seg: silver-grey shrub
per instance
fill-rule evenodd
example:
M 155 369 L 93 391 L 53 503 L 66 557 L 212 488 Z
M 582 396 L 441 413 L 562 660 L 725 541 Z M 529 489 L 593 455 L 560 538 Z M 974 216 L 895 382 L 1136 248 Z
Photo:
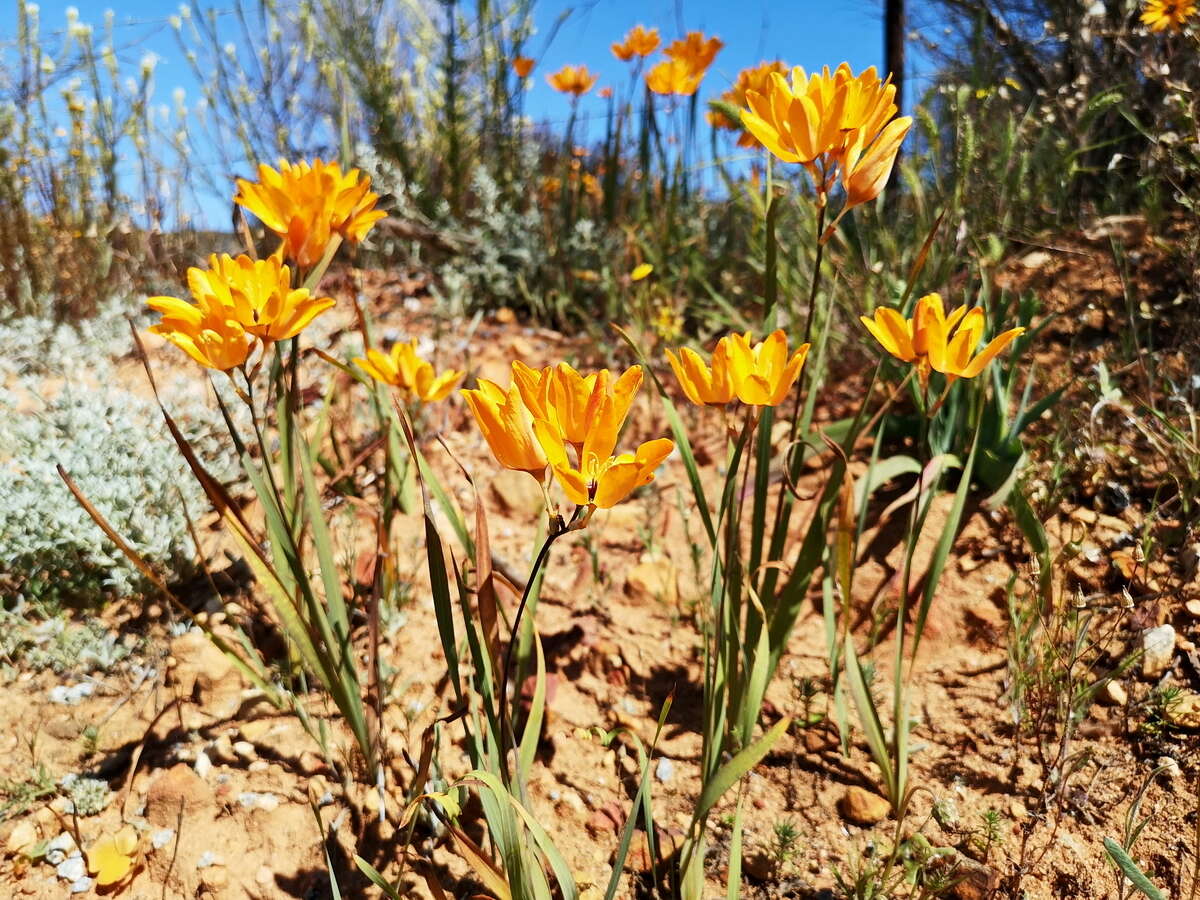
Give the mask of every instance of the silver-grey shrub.
M 0 595 L 8 601 L 31 601 L 45 604 L 90 603 L 143 590 L 143 579 L 70 494 L 55 468 L 60 463 L 99 510 L 136 551 L 169 578 L 189 571 L 194 557 L 184 506 L 193 518 L 205 508 L 203 498 L 171 438 L 153 401 L 120 386 L 110 354 L 128 349 L 131 342 L 123 319 L 116 326 L 104 316 L 81 330 L 23 318 L 0 325 L 0 445 Z M 191 398 L 169 403 L 181 426 L 221 476 L 228 473 L 217 414 L 193 393 Z M 174 383 L 164 377 L 164 389 Z

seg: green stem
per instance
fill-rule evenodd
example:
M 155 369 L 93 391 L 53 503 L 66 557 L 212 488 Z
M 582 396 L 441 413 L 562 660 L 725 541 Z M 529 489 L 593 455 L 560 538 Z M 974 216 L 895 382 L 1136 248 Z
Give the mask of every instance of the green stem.
M 550 530 L 536 557 L 524 589 L 511 627 L 510 640 L 506 649 L 500 680 L 499 705 L 500 716 L 499 739 L 501 751 L 501 769 L 506 785 L 510 784 L 510 777 L 507 760 L 507 747 L 510 745 L 516 748 L 516 740 L 509 723 L 507 695 L 509 671 L 512 664 L 513 652 L 518 640 L 521 620 L 537 579 L 539 572 L 548 559 L 550 550 L 555 540 L 567 531 L 568 527 L 564 526 L 560 517 L 556 517 L 552 521 Z

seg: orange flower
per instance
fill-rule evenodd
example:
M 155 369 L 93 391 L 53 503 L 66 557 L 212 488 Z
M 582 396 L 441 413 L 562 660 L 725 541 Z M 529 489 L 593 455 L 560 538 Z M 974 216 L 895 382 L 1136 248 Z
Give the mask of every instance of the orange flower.
M 615 428 L 619 430 L 642 383 L 643 374 L 640 365 L 631 366 L 613 382 L 608 368 L 584 377 L 566 362 L 536 371 L 518 360 L 512 363 L 513 382 L 534 419 L 553 423 L 565 442 L 581 450 L 590 427 L 604 403 L 611 400 L 610 414 L 617 417 Z
M 591 74 L 585 65 L 577 66 L 565 65 L 562 69 L 547 76 L 548 83 L 557 91 L 570 94 L 577 98 L 591 90 L 598 80 L 598 75 Z
M 1189 18 L 1196 12 L 1196 0 L 1146 0 L 1144 8 L 1140 16 L 1140 20 L 1152 32 L 1157 33 L 1166 30 L 1178 32 L 1183 28 Z
M 506 391 L 487 379 L 479 379 L 479 389 L 460 391 L 469 406 L 484 437 L 498 462 L 505 468 L 528 472 L 540 482 L 544 480 L 547 463 L 546 455 L 532 433 L 533 418 L 522 402 L 521 395 L 515 384 Z
M 645 75 L 646 83 L 651 92 L 662 95 L 691 96 L 695 93 L 704 77 L 705 69 L 695 70 L 688 61 L 680 59 L 667 59 L 654 65 Z
M 755 67 L 743 69 L 739 74 L 734 85 L 728 90 L 721 94 L 720 99 L 738 108 L 746 108 L 746 96 L 749 91 L 761 93 L 767 89 L 772 73 L 786 74 L 787 66 L 781 61 L 777 61 L 764 62 Z M 734 122 L 721 112 L 716 110 L 708 110 L 707 119 L 713 127 L 728 130 L 742 130 L 737 142 L 740 147 L 750 148 L 762 146 L 760 142 L 738 122 Z
M 609 86 L 605 86 L 598 91 L 597 96 L 603 99 L 610 99 L 613 95 L 613 89 Z
M 669 363 L 686 396 L 693 404 L 722 406 L 730 402 L 736 395 L 736 386 L 728 358 L 729 338 L 721 338 L 713 353 L 710 367 L 699 354 L 689 348 L 680 348 L 677 356 L 669 350 L 666 351 Z
M 177 346 L 202 366 L 226 372 L 243 364 L 248 357 L 254 340 L 235 320 L 228 317 L 224 309 L 210 310 L 172 297 L 154 297 L 146 301 L 150 307 L 164 314 L 161 322 L 151 327 L 150 332 L 159 335 Z
M 257 183 L 238 178 L 235 201 L 259 219 L 265 227 L 281 237 L 283 253 L 302 268 L 312 267 L 321 260 L 334 234 L 351 243 L 360 242 L 377 221 L 387 214 L 374 208 L 379 196 L 370 191 L 370 178 L 362 177 L 356 168 L 344 174 L 336 162 L 325 163 L 319 158 L 310 163 L 305 160 L 295 165 L 282 160 L 278 171 L 266 165 L 259 165 Z
M 734 333 L 730 337 L 729 357 L 737 388 L 737 398 L 748 405 L 765 406 L 777 406 L 783 401 L 797 379 L 810 347 L 808 343 L 803 344 L 789 357 L 787 350 L 787 338 L 782 329 L 775 331 L 758 344 L 751 346 L 749 333 L 743 334 Z
M 534 61 L 532 58 L 518 55 L 514 57 L 511 63 L 513 69 L 519 78 L 524 79 L 528 77 L 534 68 Z
M 466 373 L 450 369 L 440 375 L 436 374 L 432 365 L 417 354 L 417 343 L 415 339 L 409 342 L 396 342 L 387 355 L 373 348 L 368 349 L 366 358 L 357 358 L 352 361 L 366 373 L 376 380 L 400 389 L 410 398 L 425 403 L 437 402 L 445 398 Z
M 642 443 L 634 453 L 614 455 L 617 436 L 626 413 L 616 396 L 605 397 L 589 426 L 584 443 L 579 450 L 579 465 L 573 465 L 566 452 L 563 435 L 552 420 L 536 420 L 535 430 L 556 478 L 568 499 L 577 505 L 605 509 L 613 507 L 627 497 L 632 491 L 654 480 L 654 471 L 675 447 L 670 439 L 658 439 Z
M 688 63 L 693 70 L 707 70 L 711 65 L 719 51 L 724 47 L 724 43 L 718 37 L 706 38 L 702 32 L 692 31 L 687 34 L 686 38 L 674 41 L 664 50 L 665 55 L 672 59 L 682 60 Z
M 654 52 L 660 45 L 660 36 L 657 28 L 646 29 L 640 24 L 633 27 L 625 36 L 623 42 L 611 44 L 611 49 L 614 56 L 623 61 L 628 61 L 635 56 L 644 58 Z

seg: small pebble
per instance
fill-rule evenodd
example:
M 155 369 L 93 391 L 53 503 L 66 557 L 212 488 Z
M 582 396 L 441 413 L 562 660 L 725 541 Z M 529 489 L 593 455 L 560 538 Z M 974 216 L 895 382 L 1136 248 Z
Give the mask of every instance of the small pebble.
M 244 808 L 251 809 L 261 809 L 268 812 L 277 809 L 279 804 L 279 799 L 277 795 L 269 793 L 243 792 L 238 797 L 238 801 Z
M 82 855 L 77 850 L 56 866 L 56 873 L 59 878 L 71 882 L 75 882 L 87 876 L 86 867 Z
M 671 760 L 665 757 L 661 757 L 656 765 L 655 772 L 655 776 L 658 781 L 665 784 L 673 778 L 674 774 L 674 766 Z
M 68 855 L 75 847 L 74 839 L 69 833 L 63 832 L 47 844 L 45 858 L 48 863 L 56 866 L 66 860 Z
M 64 705 L 77 705 L 85 698 L 92 695 L 95 689 L 94 684 L 90 682 L 82 682 L 71 686 L 57 685 L 50 690 L 49 699 L 54 703 Z
M 240 740 L 232 744 L 233 751 L 241 758 L 248 761 L 253 760 L 257 757 L 257 752 L 253 744 L 248 741 Z
M 94 880 L 85 874 L 84 876 L 72 882 L 70 886 L 70 893 L 75 894 L 84 893 L 91 889 Z
M 1171 779 L 1178 778 L 1183 773 L 1179 764 L 1173 757 L 1167 756 L 1161 756 L 1156 761 L 1156 768 L 1163 768 L 1162 774 Z
M 197 869 L 203 869 L 215 865 L 222 865 L 223 861 L 219 856 L 211 851 L 206 851 L 197 859 L 196 866 Z
M 207 753 L 203 751 L 198 751 L 193 766 L 195 772 L 200 778 L 205 779 L 212 770 L 212 762 Z
M 160 849 L 171 841 L 175 835 L 175 829 L 166 828 L 153 832 L 151 836 L 151 844 L 154 849 Z

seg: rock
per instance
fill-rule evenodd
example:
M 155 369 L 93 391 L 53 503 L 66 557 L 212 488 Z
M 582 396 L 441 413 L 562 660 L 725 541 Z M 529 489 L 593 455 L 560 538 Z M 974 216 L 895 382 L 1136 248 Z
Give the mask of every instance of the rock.
M 266 719 L 258 719 L 253 721 L 247 722 L 241 725 L 239 730 L 243 740 L 256 744 L 260 743 L 265 737 L 277 724 L 274 720 Z
M 1033 270 L 1039 269 L 1044 267 L 1052 261 L 1053 257 L 1047 251 L 1037 250 L 1029 253 L 1020 258 L 1019 262 L 1022 267 L 1026 269 Z
M 240 731 L 242 740 L 252 744 L 258 756 L 268 759 L 293 760 L 306 750 L 316 750 L 316 743 L 303 729 L 297 720 L 291 717 L 277 717 L 270 719 L 262 719 L 242 724 Z M 235 753 L 237 745 L 240 741 L 234 743 Z
M 1176 697 L 1174 701 L 1169 704 L 1166 713 L 1166 720 L 1176 727 L 1200 729 L 1200 694 L 1190 691 L 1185 691 Z
M 640 604 L 660 603 L 670 606 L 676 605 L 678 598 L 677 573 L 673 563 L 668 559 L 654 555 L 645 555 L 640 562 L 629 571 L 626 577 L 625 592 L 631 601 Z
M 1171 665 L 1175 648 L 1176 634 L 1172 625 L 1166 624 L 1143 631 L 1143 640 L 1142 671 L 1144 678 L 1155 678 L 1162 674 Z
M 211 756 L 220 763 L 229 764 L 235 762 L 237 757 L 233 747 L 233 742 L 228 734 L 223 733 L 217 737 L 210 749 Z
M 297 770 L 304 776 L 311 778 L 326 771 L 326 764 L 321 755 L 311 750 L 305 750 L 300 755 L 297 761 Z
M 279 797 L 272 793 L 242 792 L 238 797 L 239 804 L 246 809 L 259 809 L 270 812 L 278 808 L 279 804 Z M 368 793 L 368 798 L 372 795 Z
M 1099 693 L 1099 699 L 1104 705 L 1118 707 L 1126 705 L 1128 701 L 1128 693 L 1119 681 L 1109 680 L 1104 684 Z
M 1187 602 L 1184 606 L 1184 608 L 1191 617 L 1196 619 L 1200 619 L 1200 599 L 1195 599 Z
M 665 757 L 661 757 L 655 767 L 655 776 L 658 781 L 665 784 L 669 782 L 673 777 L 675 771 L 673 762 L 669 759 Z
M 211 771 L 212 767 L 212 763 L 210 757 L 202 750 L 197 753 L 193 766 L 193 769 L 200 778 L 205 779 Z
M 150 786 L 146 802 L 146 818 L 153 825 L 160 828 L 176 827 L 181 819 L 186 822 L 202 814 L 211 814 L 215 798 L 210 787 L 185 763 L 179 763 L 159 776 Z
M 1193 578 L 1200 574 L 1200 543 L 1193 543 L 1184 549 L 1179 556 L 1180 564 L 1187 578 Z M 1192 601 L 1188 605 L 1190 608 L 1192 602 L 1200 606 L 1200 601 Z
M 986 900 L 993 897 L 1000 886 L 1000 878 L 997 872 L 985 865 L 958 854 L 954 859 L 950 873 L 950 877 L 956 880 L 948 895 L 956 900 Z
M 254 760 L 257 756 L 257 752 L 253 743 L 245 740 L 241 740 L 232 744 L 232 748 L 235 754 L 242 759 L 248 761 Z
M 742 868 L 744 873 L 753 880 L 760 882 L 766 882 L 773 881 L 777 876 L 777 862 L 775 857 L 758 848 L 745 847 L 742 853 Z
M 200 878 L 201 882 L 206 888 L 213 889 L 218 889 L 224 887 L 228 881 L 228 870 L 222 865 L 212 865 L 202 870 Z
M 227 719 L 237 713 L 241 703 L 241 693 L 245 686 L 241 673 L 217 647 L 199 629 L 193 629 L 170 642 L 170 654 L 177 660 L 170 677 L 182 696 L 192 698 L 206 715 L 218 719 Z
M 512 356 L 526 360 L 535 355 L 535 349 L 530 341 L 523 336 L 518 334 L 511 337 L 509 344 L 509 349 Z
M 544 507 L 544 498 L 543 493 L 537 482 L 526 473 L 504 469 L 493 477 L 490 484 L 493 495 L 504 511 L 511 515 L 535 521 L 542 514 Z
M 1155 767 L 1163 769 L 1162 774 L 1171 780 L 1182 776 L 1182 770 L 1179 764 L 1173 757 L 1167 756 L 1160 756 L 1156 761 Z
M 6 843 L 6 851 L 8 855 L 26 854 L 38 843 L 38 832 L 35 823 L 30 819 L 21 819 L 9 833 Z
M 74 882 L 86 876 L 86 865 L 80 851 L 76 851 L 56 866 L 56 873 L 59 878 L 70 882 Z
M 853 824 L 864 826 L 870 826 L 882 821 L 888 816 L 891 808 L 889 803 L 883 798 L 858 786 L 850 786 L 838 802 L 838 809 L 842 817 Z

